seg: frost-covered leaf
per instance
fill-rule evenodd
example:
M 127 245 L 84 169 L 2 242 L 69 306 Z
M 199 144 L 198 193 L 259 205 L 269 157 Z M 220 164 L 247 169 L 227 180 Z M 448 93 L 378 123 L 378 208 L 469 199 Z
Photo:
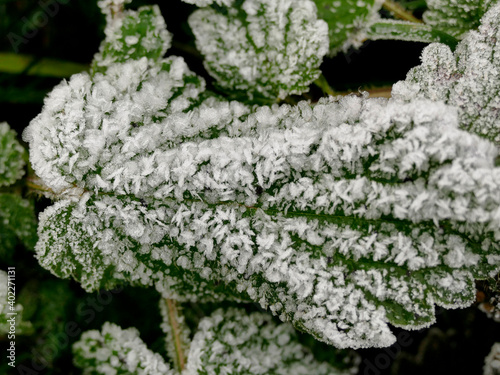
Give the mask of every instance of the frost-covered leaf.
M 328 364 L 317 362 L 297 340 L 296 333 L 292 326 L 287 324 L 276 324 L 269 315 L 261 313 L 253 313 L 248 315 L 245 310 L 235 308 L 226 310 L 219 309 L 210 316 L 201 320 L 189 351 L 186 371 L 188 375 L 209 374 L 245 374 L 258 375 L 263 374 L 297 375 L 346 374 L 350 373 L 338 370 Z
M 204 64 L 210 74 L 216 79 L 219 86 L 225 90 L 243 93 L 251 99 L 264 97 L 269 99 L 284 98 L 290 94 L 299 94 L 308 90 L 308 86 L 320 75 L 319 67 L 328 49 L 328 29 L 325 22 L 317 19 L 316 6 L 311 0 L 247 0 L 235 3 L 233 6 L 220 9 L 208 8 L 199 9 L 190 16 L 189 23 L 195 35 L 197 47 L 204 56 Z
M 161 59 L 170 46 L 172 37 L 170 33 L 167 31 L 165 22 L 157 5 L 140 7 L 137 11 L 133 10 L 123 10 L 112 18 L 109 14 L 107 24 L 105 31 L 106 38 L 101 44 L 99 52 L 94 58 L 93 67 L 93 71 L 102 71 L 114 63 L 140 59 L 144 57 L 155 60 Z M 112 6 L 109 1 L 100 3 L 101 7 L 105 10 Z
M 8 279 L 8 274 L 5 270 L 0 270 L 0 336 L 28 334 L 32 331 L 31 323 L 23 320 L 23 305 L 15 300 L 15 296 L 13 297 L 12 292 L 15 292 L 15 288 L 16 282 L 15 278 Z M 13 283 L 9 285 L 9 280 Z
M 437 101 L 442 101 L 458 107 L 460 118 L 460 128 L 476 133 L 493 141 L 498 145 L 500 144 L 500 47 L 500 4 L 496 4 L 484 17 L 478 31 L 470 31 L 453 53 L 447 46 L 440 44 L 432 44 L 425 49 L 422 56 L 422 65 L 413 68 L 408 74 L 406 81 L 398 82 L 393 89 L 393 97 L 400 98 L 408 101 L 417 98 L 427 98 Z
M 0 186 L 5 186 L 13 184 L 17 180 L 21 178 L 24 174 L 24 168 L 25 164 L 26 152 L 19 142 L 16 137 L 16 133 L 11 129 L 7 123 L 3 122 L 0 125 Z
M 367 38 L 366 30 L 370 24 L 379 19 L 378 12 L 384 1 L 382 0 L 314 0 L 318 9 L 318 17 L 326 21 L 329 29 L 328 33 L 330 42 L 330 54 L 334 54 L 339 51 L 346 51 L 352 47 L 359 47 L 363 41 Z
M 423 18 L 426 23 L 434 27 L 442 30 L 456 37 L 460 37 L 470 30 L 475 29 L 479 26 L 481 19 L 486 12 L 495 2 L 495 0 L 427 0 L 428 10 L 423 14 Z
M 28 249 L 33 249 L 37 240 L 36 230 L 37 232 L 37 224 L 35 215 L 33 202 L 23 198 L 17 194 L 4 193 L 0 194 L 0 259 L 6 261 L 11 258 L 11 252 L 20 240 Z
M 350 97 L 339 100 L 324 101 L 312 108 L 305 101 L 298 106 L 264 107 L 249 115 L 245 106 L 208 100 L 196 108 L 182 112 L 166 112 L 166 117 L 155 123 L 148 106 L 130 105 L 140 84 L 130 77 L 133 86 L 109 96 L 122 75 L 98 76 L 96 85 L 82 74 L 53 90 L 41 115 L 32 122 L 25 136 L 30 141 L 35 171 L 53 189 L 73 196 L 52 206 L 41 215 L 37 251 L 40 263 L 60 277 L 76 277 L 88 291 L 125 282 L 142 285 L 155 285 L 166 296 L 183 300 L 243 299 L 255 301 L 323 341 L 342 347 L 385 346 L 394 340 L 386 322 L 408 328 L 427 326 L 434 321 L 434 303 L 448 307 L 466 306 L 474 301 L 473 277 L 484 277 L 498 269 L 499 260 L 497 211 L 499 203 L 500 170 L 493 167 L 497 149 L 488 142 L 458 129 L 455 110 L 432 102 L 401 103 Z M 163 85 L 156 77 L 150 81 L 162 86 L 163 106 L 169 106 L 169 85 Z M 90 99 L 105 107 L 105 111 L 87 103 Z M 73 111 L 76 102 L 88 111 Z M 131 69 L 125 63 L 117 69 Z M 93 90 L 102 86 L 108 91 Z
M 491 351 L 487 357 L 485 359 L 485 363 L 483 369 L 483 375 L 496 375 L 500 374 L 500 343 L 496 343 L 492 346 Z
M 98 374 L 157 375 L 174 375 L 175 373 L 160 355 L 149 350 L 139 336 L 139 332 L 134 328 L 123 329 L 112 323 L 106 322 L 103 326 L 101 331 L 94 330 L 85 332 L 81 337 L 80 340 L 73 345 L 74 361 L 75 365 L 83 370 L 83 375 Z

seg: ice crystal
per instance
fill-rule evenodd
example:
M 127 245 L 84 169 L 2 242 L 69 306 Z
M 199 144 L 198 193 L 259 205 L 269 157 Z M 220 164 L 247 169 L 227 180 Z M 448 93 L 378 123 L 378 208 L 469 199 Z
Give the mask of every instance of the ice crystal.
M 460 128 L 482 135 L 500 145 L 500 94 L 500 29 L 500 4 L 496 4 L 483 17 L 478 31 L 471 31 L 458 46 L 455 52 L 451 51 L 449 47 L 441 44 L 432 44 L 425 49 L 422 56 L 422 65 L 412 69 L 405 80 L 396 84 L 393 89 L 393 96 L 407 100 L 412 100 L 416 98 L 427 98 L 438 101 L 442 101 L 458 107 L 460 116 Z
M 209 8 L 199 9 L 190 16 L 189 23 L 195 35 L 197 47 L 204 56 L 205 67 L 223 89 L 243 92 L 251 98 L 262 97 L 273 99 L 284 98 L 290 94 L 299 94 L 308 90 L 309 84 L 320 76 L 319 66 L 328 49 L 328 28 L 325 22 L 317 19 L 316 6 L 311 0 L 246 0 L 241 5 L 225 8 L 224 12 Z

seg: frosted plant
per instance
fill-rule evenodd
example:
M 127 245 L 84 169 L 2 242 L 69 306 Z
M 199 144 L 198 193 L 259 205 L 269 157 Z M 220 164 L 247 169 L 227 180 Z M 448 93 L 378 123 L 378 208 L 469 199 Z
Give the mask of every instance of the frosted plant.
M 134 328 L 130 328 L 125 330 L 111 323 L 105 323 L 102 328 L 101 332 L 94 330 L 85 332 L 77 343 L 73 344 L 74 361 L 75 365 L 83 369 L 83 374 L 119 374 L 142 375 L 173 375 L 175 373 L 160 355 L 149 350 L 139 337 L 139 332 Z
M 425 49 L 422 56 L 422 65 L 418 66 L 410 71 L 405 81 L 398 82 L 393 88 L 393 97 L 400 98 L 410 101 L 416 98 L 427 98 L 437 101 L 442 101 L 458 107 L 459 111 L 461 128 L 481 135 L 492 140 L 498 145 L 500 144 L 500 97 L 498 93 L 500 89 L 500 15 L 500 4 L 496 3 L 484 16 L 478 31 L 471 31 L 458 46 L 454 53 L 447 46 L 440 44 L 432 44 Z
M 492 347 L 491 351 L 489 354 L 485 359 L 485 364 L 483 370 L 483 375 L 496 375 L 500 374 L 500 343 L 495 343 Z
M 190 345 L 186 363 L 182 374 L 188 375 L 217 374 L 286 374 L 290 375 L 323 374 L 348 374 L 325 363 L 318 363 L 298 341 L 294 329 L 289 324 L 275 324 L 269 315 L 261 313 L 246 314 L 245 310 L 232 308 L 226 311 L 219 309 L 210 316 L 202 319 Z M 89 331 L 83 334 L 81 338 L 73 347 L 75 365 L 84 369 L 84 374 L 106 374 L 110 373 L 145 374 L 175 374 L 158 354 L 153 354 L 139 338 L 138 331 L 132 328 L 124 330 L 111 323 L 105 323 L 101 332 Z
M 6 261 L 11 258 L 14 249 L 17 243 L 22 242 L 29 248 L 33 248 L 36 241 L 36 223 L 33 204 L 32 202 L 22 198 L 15 189 L 9 186 L 13 184 L 25 174 L 24 168 L 26 163 L 27 155 L 26 151 L 16 138 L 16 134 L 6 122 L 0 124 L 0 185 L 2 189 L 0 192 L 0 260 Z
M 500 269 L 499 227 L 500 169 L 495 167 L 497 148 L 489 141 L 459 129 L 457 108 L 426 100 L 377 100 L 353 97 L 323 99 L 314 106 L 304 100 L 297 105 L 254 106 L 226 101 L 205 90 L 205 81 L 191 72 L 180 57 L 151 56 L 146 48 L 143 58 L 126 50 L 127 62 L 117 58 L 103 70 L 79 74 L 57 86 L 46 100 L 42 113 L 33 120 L 23 136 L 30 144 L 32 167 L 58 201 L 40 215 L 39 238 L 36 249 L 40 264 L 61 278 L 75 278 L 88 292 L 125 283 L 155 287 L 166 298 L 182 301 L 212 301 L 231 300 L 255 302 L 321 341 L 343 348 L 391 345 L 395 340 L 388 324 L 413 330 L 434 323 L 434 304 L 452 309 L 473 304 L 475 296 L 474 279 L 491 276 Z M 277 19 L 316 24 L 313 3 L 289 1 L 290 19 L 283 13 Z M 270 6 L 267 2 L 247 1 L 236 10 L 244 11 L 248 26 L 256 10 L 250 5 Z M 169 38 L 155 23 L 146 23 L 146 36 L 151 28 L 163 42 L 149 44 L 154 51 Z M 237 17 L 205 8 L 196 11 L 190 21 L 203 14 L 236 21 Z M 256 25 L 268 25 L 274 11 L 256 18 Z M 230 80 L 240 78 L 240 71 L 226 70 Z M 309 82 L 310 70 L 301 73 Z M 305 12 L 292 17 L 301 6 Z
M 493 0 L 427 0 L 428 10 L 423 14 L 423 18 L 426 23 L 440 29 L 444 30 L 453 36 L 460 37 L 470 30 L 478 27 L 480 23 L 481 18 L 495 1 Z
M 325 22 L 317 19 L 316 6 L 312 0 L 246 0 L 220 11 L 212 8 L 199 9 L 190 16 L 189 23 L 196 38 L 196 45 L 205 58 L 204 63 L 210 74 L 216 78 L 218 85 L 225 90 L 240 92 L 252 98 L 284 99 L 288 94 L 299 94 L 308 90 L 308 86 L 320 75 L 319 66 L 328 49 L 328 28 Z

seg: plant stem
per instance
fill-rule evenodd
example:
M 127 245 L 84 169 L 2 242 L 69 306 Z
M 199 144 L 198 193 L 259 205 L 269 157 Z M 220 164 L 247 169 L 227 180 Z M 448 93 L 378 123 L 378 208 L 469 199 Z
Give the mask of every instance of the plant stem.
M 368 28 L 367 33 L 368 39 L 375 40 L 397 40 L 430 43 L 438 42 L 443 43 L 454 49 L 458 43 L 458 40 L 452 36 L 444 32 L 435 29 L 428 25 L 421 23 L 415 23 L 404 21 L 382 19 L 374 23 Z
M 409 12 L 405 9 L 399 4 L 391 0 L 385 0 L 384 4 L 383 2 L 383 7 L 390 12 L 394 14 L 395 17 L 404 20 L 416 23 L 422 23 L 423 21 L 415 17 Z
M 184 370 L 186 361 L 184 354 L 181 336 L 181 330 L 178 320 L 177 322 L 178 311 L 175 300 L 170 299 L 166 298 L 165 300 L 168 312 L 168 320 L 172 330 L 172 336 L 176 354 L 174 361 L 178 368 L 179 372 L 181 372 Z
M 49 77 L 64 78 L 89 69 L 88 65 L 76 63 L 68 61 L 46 58 L 38 59 L 34 56 L 9 53 L 0 53 L 0 72 L 14 74 L 25 74 L 31 76 L 44 76 Z
M 335 96 L 336 94 L 329 84 L 327 80 L 322 73 L 319 78 L 316 80 L 314 82 L 315 85 L 322 90 L 323 93 L 331 96 Z

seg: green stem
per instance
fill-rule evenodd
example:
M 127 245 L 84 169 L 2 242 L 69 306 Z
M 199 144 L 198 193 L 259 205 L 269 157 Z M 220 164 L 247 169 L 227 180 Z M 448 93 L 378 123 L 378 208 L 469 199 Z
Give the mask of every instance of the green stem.
M 182 341 L 181 336 L 181 330 L 178 320 L 177 322 L 178 310 L 175 301 L 167 298 L 165 300 L 168 312 L 168 320 L 171 327 L 172 337 L 175 350 L 176 354 L 176 358 L 173 359 L 178 369 L 180 373 L 185 369 L 186 360 L 183 349 Z
M 375 40 L 394 40 L 411 41 L 429 43 L 438 42 L 443 43 L 454 49 L 458 43 L 457 39 L 450 35 L 441 31 L 435 29 L 428 25 L 420 23 L 414 23 L 405 21 L 387 20 L 380 20 L 370 25 L 370 26 L 367 32 L 368 39 Z
M 323 93 L 331 96 L 335 96 L 336 94 L 327 81 L 323 74 L 321 74 L 319 78 L 314 81 L 314 83 L 317 87 L 321 89 Z
M 22 55 L 11 53 L 0 53 L 0 72 L 14 74 L 25 74 L 33 76 L 44 76 L 60 78 L 64 78 L 89 69 L 88 65 L 48 58 L 37 59 L 36 57 L 28 55 Z
M 409 12 L 401 6 L 401 5 L 390 0 L 385 0 L 383 7 L 390 12 L 397 18 L 411 22 L 416 23 L 422 23 L 422 20 L 419 19 L 415 17 Z

